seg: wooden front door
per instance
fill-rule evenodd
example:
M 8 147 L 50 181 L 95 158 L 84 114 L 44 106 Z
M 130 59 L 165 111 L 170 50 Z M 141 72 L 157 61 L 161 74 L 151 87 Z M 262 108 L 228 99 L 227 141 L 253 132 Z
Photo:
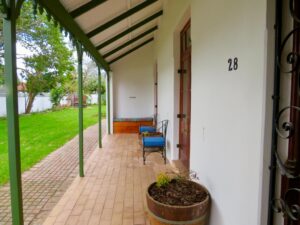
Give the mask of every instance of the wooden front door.
M 189 170 L 190 152 L 190 132 L 191 110 L 191 51 L 190 20 L 186 25 L 181 32 L 181 36 L 180 41 L 181 45 L 180 60 L 181 67 L 179 71 L 180 77 L 180 112 L 178 116 L 179 118 L 179 157 L 185 167 Z

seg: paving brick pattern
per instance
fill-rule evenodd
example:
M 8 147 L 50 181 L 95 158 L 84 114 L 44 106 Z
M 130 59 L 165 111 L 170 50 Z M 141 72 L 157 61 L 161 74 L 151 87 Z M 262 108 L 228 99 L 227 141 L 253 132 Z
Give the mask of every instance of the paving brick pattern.
M 78 173 L 78 136 L 77 136 L 62 147 L 53 152 L 27 172 L 23 173 L 22 178 L 24 216 L 25 224 L 29 225 L 41 225 L 51 211 L 64 194 L 76 177 Z M 0 186 L 0 225 L 11 225 L 11 221 L 10 200 L 9 185 Z M 95 150 L 99 150 L 97 146 L 98 144 L 98 125 L 95 125 L 88 128 L 84 131 L 84 157 L 86 162 L 90 156 Z M 105 121 L 102 121 L 102 133 L 105 134 Z
M 134 134 L 120 134 L 116 135 L 105 135 L 103 142 L 103 148 L 99 151 L 94 151 L 88 161 L 87 165 L 86 176 L 83 178 L 77 177 L 64 195 L 46 219 L 43 225 L 128 225 L 143 225 L 150 224 L 147 217 L 145 201 L 145 195 L 148 185 L 154 181 L 157 174 L 162 171 L 168 171 L 172 170 L 171 164 L 164 165 L 162 157 L 159 153 L 153 153 L 147 157 L 146 165 L 143 165 L 141 147 L 138 140 L 138 136 Z

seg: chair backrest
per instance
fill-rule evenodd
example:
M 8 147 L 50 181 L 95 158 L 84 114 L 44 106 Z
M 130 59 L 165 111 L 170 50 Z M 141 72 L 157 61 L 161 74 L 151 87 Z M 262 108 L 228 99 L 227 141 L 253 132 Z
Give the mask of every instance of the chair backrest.
M 157 114 L 155 113 L 153 117 L 153 126 L 157 126 Z
M 167 134 L 168 122 L 168 120 L 163 120 L 159 122 L 157 128 L 158 126 L 157 130 L 160 130 L 165 138 Z
M 167 134 L 168 123 L 168 120 L 161 121 L 163 122 L 163 134 L 165 138 Z

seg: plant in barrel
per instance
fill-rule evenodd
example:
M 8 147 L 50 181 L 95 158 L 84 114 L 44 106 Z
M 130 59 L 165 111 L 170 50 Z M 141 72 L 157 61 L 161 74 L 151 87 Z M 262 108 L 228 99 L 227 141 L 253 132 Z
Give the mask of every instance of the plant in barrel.
M 207 224 L 210 207 L 210 196 L 208 190 L 203 186 L 193 180 L 198 176 L 193 172 L 186 172 L 188 173 L 174 174 L 161 173 L 157 176 L 157 180 L 149 186 L 146 195 L 148 209 L 151 225 L 183 224 L 203 225 Z

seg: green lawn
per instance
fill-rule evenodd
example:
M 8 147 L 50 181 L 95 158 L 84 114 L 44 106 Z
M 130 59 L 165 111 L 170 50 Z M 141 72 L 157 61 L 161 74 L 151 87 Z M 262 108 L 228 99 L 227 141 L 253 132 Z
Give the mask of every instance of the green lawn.
M 69 108 L 63 110 L 51 112 L 37 113 L 29 115 L 24 115 L 20 116 L 20 128 L 21 150 L 21 157 L 22 171 L 28 170 L 30 168 L 50 153 L 58 148 L 78 134 L 78 110 L 75 108 Z M 8 167 L 7 137 L 6 119 L 0 117 L 0 185 L 5 183 L 9 180 Z M 84 108 L 84 127 L 86 128 L 98 122 L 98 109 L 97 105 Z M 102 106 L 102 116 L 105 117 L 105 106 Z

